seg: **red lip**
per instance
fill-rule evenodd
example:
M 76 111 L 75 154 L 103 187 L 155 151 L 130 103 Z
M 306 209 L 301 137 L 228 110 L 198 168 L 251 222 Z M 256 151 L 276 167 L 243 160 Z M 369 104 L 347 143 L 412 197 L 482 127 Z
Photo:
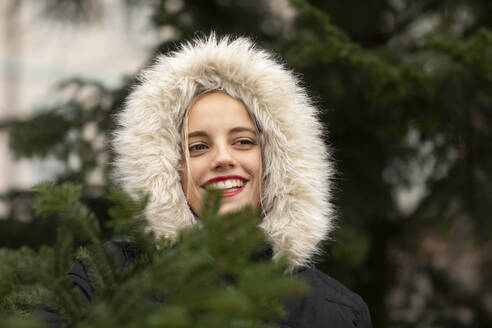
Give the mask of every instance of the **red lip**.
M 228 175 L 226 176 L 218 176 L 211 179 L 205 182 L 202 186 L 203 187 L 204 187 L 208 184 L 220 181 L 232 179 L 237 179 L 245 181 L 249 181 L 246 179 L 238 175 Z
M 246 182 L 241 188 L 230 192 L 225 193 L 221 196 L 226 197 L 231 197 L 236 195 L 237 194 L 238 194 L 243 191 L 246 185 Z

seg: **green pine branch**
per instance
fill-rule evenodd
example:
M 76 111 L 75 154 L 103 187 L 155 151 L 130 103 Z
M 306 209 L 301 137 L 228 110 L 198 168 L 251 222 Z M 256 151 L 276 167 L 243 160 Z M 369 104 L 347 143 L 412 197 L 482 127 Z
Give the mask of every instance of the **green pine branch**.
M 40 302 L 58 310 L 71 326 L 103 327 L 112 326 L 128 327 L 133 326 L 200 327 L 220 326 L 235 327 L 269 327 L 283 317 L 282 302 L 306 292 L 306 286 L 290 275 L 286 275 L 287 264 L 284 260 L 275 261 L 259 256 L 268 248 L 263 235 L 258 227 L 259 219 L 253 211 L 247 208 L 239 212 L 219 216 L 220 194 L 210 192 L 204 203 L 200 225 L 183 230 L 175 241 L 157 239 L 149 230 L 143 213 L 147 199 L 143 196 L 132 198 L 118 188 L 107 197 L 114 203 L 109 212 L 111 219 L 108 225 L 113 229 L 115 238 L 133 241 L 140 251 L 140 256 L 122 269 L 111 244 L 101 242 L 100 224 L 94 214 L 80 201 L 82 187 L 68 184 L 45 183 L 36 187 L 36 213 L 41 217 L 56 215 L 60 223 L 55 247 L 43 249 L 42 254 L 26 249 L 7 252 L 1 249 L 0 260 L 8 259 L 8 269 L 0 269 L 0 294 L 2 298 L 1 309 L 10 314 L 0 324 L 16 322 L 16 315 L 27 315 Z M 68 271 L 68 259 L 83 260 L 89 267 L 89 276 L 95 292 L 91 304 L 83 305 L 78 291 L 60 271 Z M 73 251 L 75 239 L 88 244 Z M 39 263 L 33 271 L 33 262 Z

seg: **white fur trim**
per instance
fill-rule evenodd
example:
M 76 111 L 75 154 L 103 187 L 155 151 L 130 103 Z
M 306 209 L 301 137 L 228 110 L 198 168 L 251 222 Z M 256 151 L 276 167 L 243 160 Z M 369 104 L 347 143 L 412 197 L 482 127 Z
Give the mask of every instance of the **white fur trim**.
M 242 100 L 259 125 L 264 165 L 263 204 L 267 213 L 261 225 L 272 243 L 275 256 L 286 255 L 294 267 L 307 265 L 318 250 L 318 244 L 327 237 L 332 228 L 334 215 L 330 202 L 330 179 L 333 173 L 327 149 L 322 139 L 322 128 L 317 118 L 317 111 L 294 75 L 280 64 L 267 52 L 256 49 L 250 39 L 238 38 L 233 40 L 228 38 L 218 39 L 213 35 L 207 38 L 188 43 L 176 52 L 160 56 L 155 64 L 142 72 L 139 83 L 128 98 L 125 107 L 118 118 L 119 127 L 115 134 L 113 145 L 117 154 L 116 169 L 120 181 L 129 191 L 140 190 L 151 193 L 147 213 L 155 234 L 173 238 L 179 229 L 194 224 L 196 220 L 189 208 L 180 184 L 179 165 L 181 159 L 180 142 L 180 128 L 185 112 L 197 91 L 220 89 L 234 97 Z

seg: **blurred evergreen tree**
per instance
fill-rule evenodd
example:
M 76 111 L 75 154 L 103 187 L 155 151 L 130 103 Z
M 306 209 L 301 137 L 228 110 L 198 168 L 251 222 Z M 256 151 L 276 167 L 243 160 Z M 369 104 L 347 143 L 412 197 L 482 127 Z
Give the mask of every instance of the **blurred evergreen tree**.
M 405 249 L 411 252 L 418 247 L 418 238 L 429 229 L 447 232 L 457 220 L 464 220 L 473 227 L 474 242 L 479 247 L 490 240 L 492 235 L 491 207 L 492 169 L 491 133 L 492 113 L 492 3 L 488 1 L 384 0 L 352 1 L 291 0 L 289 10 L 283 1 L 245 1 L 233 0 L 199 1 L 164 0 L 151 2 L 127 0 L 129 6 L 149 5 L 153 9 L 152 21 L 156 29 L 170 28 L 176 37 L 158 45 L 149 60 L 157 53 L 173 49 L 178 42 L 211 31 L 252 36 L 261 46 L 275 50 L 288 66 L 301 73 L 306 85 L 322 110 L 322 117 L 329 133 L 327 140 L 333 150 L 338 169 L 336 203 L 339 210 L 339 227 L 326 247 L 327 256 L 318 266 L 362 294 L 371 309 L 374 327 L 430 325 L 444 324 L 450 327 L 465 326 L 453 309 L 466 308 L 474 314 L 467 324 L 476 327 L 490 327 L 492 316 L 484 301 L 484 293 L 492 293 L 492 286 L 484 286 L 480 292 L 457 298 L 450 290 L 462 290 L 456 281 L 443 279 L 446 274 L 427 267 L 424 272 L 442 298 L 427 307 L 430 314 L 394 321 L 387 294 L 396 284 L 397 263 L 390 253 L 394 249 Z M 108 205 L 100 199 L 110 179 L 111 165 L 112 154 L 108 142 L 114 127 L 112 117 L 117 112 L 134 81 L 131 76 L 119 89 L 111 90 L 93 82 L 74 79 L 61 84 L 61 90 L 71 90 L 73 96 L 57 106 L 38 113 L 31 120 L 2 124 L 11 130 L 11 146 L 19 157 L 39 157 L 54 156 L 66 164 L 59 176 L 58 181 L 75 181 L 85 184 L 84 198 L 96 212 L 104 213 Z M 16 202 L 7 221 L 0 222 L 1 226 L 14 225 L 19 213 L 31 213 L 32 197 L 29 193 L 14 192 L 6 196 Z M 103 186 L 94 187 L 86 184 L 88 175 L 96 168 L 105 170 Z M 415 203 L 405 207 L 398 195 L 419 189 Z M 88 138 L 85 132 L 89 128 L 97 132 Z M 27 233 L 34 222 L 25 224 Z M 15 235 L 21 244 L 29 242 Z M 77 158 L 77 166 L 70 160 L 71 156 Z M 2 235 L 1 241 L 12 239 Z

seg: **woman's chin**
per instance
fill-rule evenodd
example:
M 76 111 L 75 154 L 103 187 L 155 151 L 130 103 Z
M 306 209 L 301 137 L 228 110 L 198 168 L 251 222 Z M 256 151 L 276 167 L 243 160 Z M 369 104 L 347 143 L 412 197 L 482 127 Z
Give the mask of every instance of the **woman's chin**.
M 232 212 L 236 212 L 242 208 L 244 206 L 242 206 L 238 204 L 222 204 L 219 209 L 218 213 L 221 215 L 224 215 Z
M 222 204 L 218 212 L 221 216 L 222 215 L 230 213 L 239 211 L 244 208 L 247 204 L 237 203 L 228 203 L 230 204 L 225 203 L 227 204 Z
M 222 204 L 218 212 L 220 215 L 224 215 L 230 213 L 237 212 L 243 209 L 248 206 L 253 207 L 254 207 L 254 205 L 249 203 L 244 203 L 240 202 L 242 203 L 236 203 Z

